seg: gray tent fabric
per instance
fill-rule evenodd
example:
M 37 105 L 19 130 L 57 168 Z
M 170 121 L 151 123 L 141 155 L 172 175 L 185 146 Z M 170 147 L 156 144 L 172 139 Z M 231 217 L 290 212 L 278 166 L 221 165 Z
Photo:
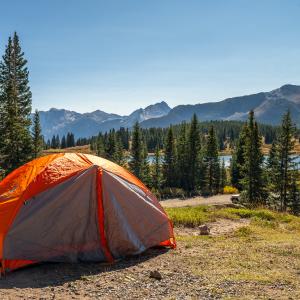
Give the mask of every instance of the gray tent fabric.
M 101 249 L 99 226 L 99 220 L 98 210 L 97 185 L 101 185 L 105 235 L 109 251 L 115 259 L 130 255 L 138 254 L 151 247 L 158 245 L 173 235 L 171 225 L 163 210 L 152 194 L 144 192 L 141 188 L 110 172 L 102 170 L 101 183 L 97 175 L 98 167 L 94 165 L 88 169 L 53 187 L 39 194 L 25 202 L 18 213 L 4 240 L 3 259 L 27 260 L 57 262 L 102 261 L 106 261 L 105 251 Z
M 96 186 L 97 182 L 97 166 L 92 167 L 60 184 L 34 197 L 26 202 L 22 207 L 12 225 L 4 241 L 4 259 L 15 259 L 58 262 L 62 261 L 66 262 L 91 261 L 106 261 L 104 254 L 101 250 L 98 225 L 97 202 Z
M 115 258 L 123 257 L 127 255 L 138 254 L 150 247 L 158 245 L 159 243 L 168 239 L 171 235 L 172 230 L 166 216 L 140 188 L 109 172 L 103 171 L 102 179 L 103 189 L 103 200 L 105 228 L 109 249 Z

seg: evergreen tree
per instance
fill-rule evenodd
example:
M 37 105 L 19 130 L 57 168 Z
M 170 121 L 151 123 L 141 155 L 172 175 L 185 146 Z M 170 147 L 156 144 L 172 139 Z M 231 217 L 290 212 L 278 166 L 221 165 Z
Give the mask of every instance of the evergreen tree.
M 61 149 L 65 149 L 67 146 L 66 139 L 65 135 L 64 135 L 61 140 Z
M 178 186 L 184 188 L 182 189 L 187 190 L 189 186 L 189 165 L 190 167 L 188 153 L 189 155 L 189 147 L 187 133 L 187 127 L 186 123 L 182 123 L 180 127 L 180 131 L 177 144 L 177 174 Z
M 1 167 L 8 172 L 20 166 L 32 158 L 32 150 L 33 152 L 31 133 L 30 134 L 31 117 L 30 119 L 32 96 L 29 86 L 27 62 L 21 49 L 18 36 L 15 32 L 13 38 L 9 38 L 3 59 L 0 63 L 0 125 L 1 143 L 0 145 Z
M 75 145 L 75 138 L 73 133 L 72 132 L 68 132 L 67 134 L 66 141 L 66 147 L 74 147 Z
M 268 199 L 268 205 L 274 208 L 278 208 L 277 207 L 280 202 L 280 180 L 281 182 L 280 160 L 278 148 L 278 143 L 275 141 L 273 141 L 269 153 L 266 166 L 267 184 L 268 194 L 269 192 Z
M 245 142 L 244 159 L 245 162 L 242 168 L 244 178 L 242 179 L 243 191 L 243 198 L 251 205 L 256 206 L 265 202 L 264 187 L 262 173 L 263 155 L 261 151 L 261 136 L 259 135 L 258 128 L 257 124 L 254 119 L 254 112 L 250 110 L 248 124 L 247 123 L 248 132 Z
M 245 147 L 246 141 L 248 134 L 248 128 L 247 124 L 245 124 L 242 129 L 236 144 L 235 150 L 232 157 L 231 166 L 231 184 L 239 190 L 242 190 L 242 186 L 243 172 L 242 170 L 245 163 Z
M 53 135 L 51 141 L 51 147 L 52 149 L 56 149 L 57 148 L 56 145 L 56 139 L 55 135 Z
M 297 169 L 294 169 L 292 175 L 290 189 L 289 197 L 289 201 L 291 212 L 295 215 L 299 215 L 300 211 L 300 196 L 299 189 L 297 183 L 297 179 L 299 178 L 299 174 Z
M 122 146 L 125 150 L 129 150 L 129 132 L 128 128 L 121 127 L 119 131 L 120 141 L 121 139 Z
M 194 114 L 192 118 L 189 133 L 189 142 L 188 154 L 189 162 L 189 188 L 187 188 L 191 191 L 195 191 L 199 182 L 199 169 L 200 171 L 199 155 L 201 146 L 200 143 L 200 134 L 198 120 L 196 114 Z
M 138 122 L 136 122 L 133 128 L 132 136 L 131 153 L 131 159 L 129 163 L 130 168 L 133 173 L 134 174 L 139 178 L 141 178 L 142 173 L 143 155 L 143 148 L 142 135 L 140 127 Z
M 116 151 L 116 137 L 115 130 L 113 129 L 109 131 L 107 138 L 107 142 L 105 146 L 105 151 L 107 159 L 112 160 L 114 160 L 114 156 Z
M 41 133 L 41 129 L 39 113 L 38 110 L 36 110 L 33 119 L 33 129 L 32 133 L 33 145 L 33 154 L 34 158 L 38 158 L 36 157 L 40 156 L 41 152 L 43 149 L 44 142 L 43 137 Z
M 205 172 L 206 176 L 205 179 L 206 185 L 204 191 L 209 194 L 211 195 L 215 194 L 219 192 L 220 176 L 220 167 L 217 141 L 214 128 L 215 127 L 211 126 L 208 135 L 205 150 L 204 158 Z
M 103 135 L 100 133 L 99 132 L 96 142 L 96 155 L 100 157 L 106 157 L 105 153 L 105 149 Z
M 163 184 L 163 180 L 162 167 L 160 150 L 158 146 L 157 146 L 155 150 L 155 154 L 153 167 L 152 172 L 152 187 L 157 191 L 159 191 L 161 188 Z
M 113 157 L 113 161 L 122 166 L 125 166 L 125 160 L 124 151 L 120 135 L 119 134 L 115 134 L 115 145 Z
M 46 149 L 50 149 L 51 148 L 51 144 L 50 139 L 48 139 L 46 145 Z
M 283 117 L 280 132 L 278 139 L 278 144 L 277 148 L 280 167 L 279 172 L 279 181 L 277 186 L 279 194 L 279 205 L 281 211 L 286 211 L 289 205 L 289 194 L 291 193 L 293 178 L 293 174 L 295 166 L 294 157 L 293 158 L 295 142 L 294 138 L 296 130 L 293 124 L 291 118 L 289 110 Z
M 146 186 L 150 187 L 152 182 L 151 175 L 150 167 L 148 159 L 148 153 L 147 144 L 145 140 L 143 140 L 142 145 L 142 158 L 141 169 L 141 173 L 140 178 Z
M 227 182 L 227 175 L 225 166 L 225 162 L 223 158 L 222 161 L 220 173 L 220 191 L 222 194 L 225 186 L 226 186 Z
M 55 138 L 55 149 L 59 149 L 60 147 L 60 139 L 58 133 Z
M 175 142 L 172 125 L 170 126 L 168 130 L 167 138 L 166 140 L 164 157 L 163 170 L 165 181 L 165 186 L 168 187 L 175 187 L 176 185 L 176 157 Z
M 75 138 L 73 133 L 70 133 L 70 146 L 68 147 L 74 147 L 75 145 Z

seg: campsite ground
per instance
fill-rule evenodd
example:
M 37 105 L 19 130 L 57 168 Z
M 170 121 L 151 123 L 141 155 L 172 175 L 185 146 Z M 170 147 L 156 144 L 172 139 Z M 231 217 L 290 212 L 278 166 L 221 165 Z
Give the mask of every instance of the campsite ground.
M 275 213 L 265 210 L 252 211 L 244 209 L 202 206 L 180 207 L 167 208 L 168 213 L 174 221 L 178 247 L 174 250 L 152 249 L 137 257 L 133 257 L 123 260 L 112 265 L 102 264 L 42 264 L 22 269 L 9 274 L 0 280 L 0 299 L 132 299 L 284 299 L 300 299 L 300 218 Z M 210 235 L 206 236 L 200 235 L 198 225 L 206 223 L 211 228 Z M 156 270 L 162 275 L 161 280 L 150 277 L 150 272 Z

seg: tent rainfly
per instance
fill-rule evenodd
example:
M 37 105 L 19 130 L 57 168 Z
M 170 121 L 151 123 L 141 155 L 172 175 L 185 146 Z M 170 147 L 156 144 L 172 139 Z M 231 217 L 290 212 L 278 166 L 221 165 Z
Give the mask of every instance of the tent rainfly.
M 34 160 L 22 166 L 11 173 L 0 182 L 0 260 L 2 273 L 34 263 L 43 262 L 113 261 L 126 256 L 138 254 L 153 246 L 163 246 L 175 248 L 176 245 L 171 222 L 155 197 L 140 180 L 123 168 L 107 160 L 91 155 L 75 153 L 63 153 L 45 156 Z

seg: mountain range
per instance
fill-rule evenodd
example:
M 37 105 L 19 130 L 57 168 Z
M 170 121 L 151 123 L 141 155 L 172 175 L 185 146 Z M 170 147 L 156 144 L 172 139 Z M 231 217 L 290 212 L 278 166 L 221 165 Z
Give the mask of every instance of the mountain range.
M 40 111 L 40 115 L 42 131 L 46 139 L 50 138 L 55 134 L 63 135 L 69 132 L 73 132 L 76 137 L 88 137 L 93 135 L 97 135 L 99 131 L 104 132 L 113 128 L 118 129 L 121 127 L 131 128 L 136 121 L 140 122 L 141 126 L 145 128 L 156 127 L 166 127 L 172 124 L 176 124 L 190 120 L 194 112 L 201 121 L 214 120 L 237 120 L 242 121 L 247 119 L 248 112 L 253 109 L 257 120 L 262 123 L 276 125 L 280 123 L 283 114 L 289 109 L 296 125 L 300 126 L 300 86 L 287 84 L 277 89 L 267 92 L 262 92 L 255 94 L 230 98 L 217 102 L 211 102 L 192 105 L 178 105 L 171 109 L 167 103 L 163 101 L 143 108 L 139 108 L 127 116 L 123 116 L 98 110 L 90 113 L 80 113 L 63 109 L 58 109 L 52 108 L 48 111 Z

